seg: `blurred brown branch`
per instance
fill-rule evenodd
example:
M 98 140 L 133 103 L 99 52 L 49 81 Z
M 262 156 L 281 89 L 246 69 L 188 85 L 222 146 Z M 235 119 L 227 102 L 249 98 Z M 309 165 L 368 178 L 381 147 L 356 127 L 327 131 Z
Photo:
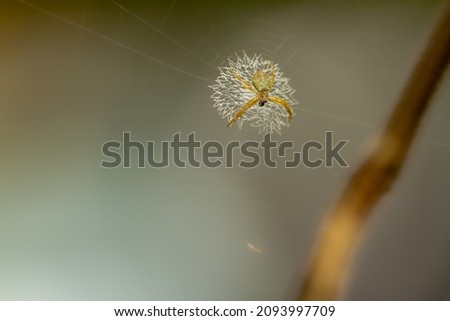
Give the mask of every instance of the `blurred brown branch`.
M 342 278 L 348 266 L 350 257 L 360 232 L 373 207 L 391 186 L 399 172 L 428 105 L 430 99 L 447 64 L 450 54 L 450 2 L 444 10 L 442 15 L 430 37 L 426 47 L 411 76 L 375 148 L 354 174 L 337 203 L 326 218 L 319 235 L 315 255 L 298 300 L 329 300 L 336 299 L 340 288 Z

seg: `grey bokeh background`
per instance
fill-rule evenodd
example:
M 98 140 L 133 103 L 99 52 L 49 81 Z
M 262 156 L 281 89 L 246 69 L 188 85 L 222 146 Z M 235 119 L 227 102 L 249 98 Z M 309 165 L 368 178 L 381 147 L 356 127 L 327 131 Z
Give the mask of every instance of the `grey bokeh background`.
M 123 300 L 230 299 L 273 300 L 293 298 L 306 272 L 319 223 L 356 167 L 387 119 L 444 1 L 357 1 L 225 2 L 168 1 L 160 2 L 126 1 L 123 8 L 110 1 L 11 1 L 1 4 L 0 143 L 0 300 Z M 393 191 L 377 206 L 358 247 L 341 299 L 366 300 L 439 300 L 448 298 L 450 290 L 450 172 L 449 109 L 450 79 L 447 74 L 440 86 L 402 174 Z M 126 169 L 100 169 L 102 143 L 121 139 L 123 131 L 129 131 L 136 140 L 161 142 L 180 132 L 183 138 L 193 131 L 201 142 L 262 139 L 251 127 L 227 127 L 212 105 L 210 85 L 227 58 L 243 51 L 257 53 L 278 63 L 297 91 L 296 118 L 277 140 L 292 140 L 299 149 L 306 140 L 324 141 L 325 131 L 333 131 L 336 139 L 350 140 L 342 152 L 350 167 L 277 169 L 206 168 Z

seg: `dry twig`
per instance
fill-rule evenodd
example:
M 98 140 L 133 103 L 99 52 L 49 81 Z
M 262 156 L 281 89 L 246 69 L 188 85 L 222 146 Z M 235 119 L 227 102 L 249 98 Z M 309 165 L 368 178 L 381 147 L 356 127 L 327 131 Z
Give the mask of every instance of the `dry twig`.
M 331 300 L 337 298 L 342 277 L 346 270 L 358 236 L 373 207 L 390 187 L 400 171 L 405 158 L 425 112 L 431 97 L 447 64 L 450 54 L 450 4 L 448 4 L 429 39 L 428 43 L 409 80 L 399 100 L 389 121 L 373 151 L 354 174 L 337 203 L 326 218 L 320 233 L 314 258 L 302 290 L 298 298 L 302 300 Z

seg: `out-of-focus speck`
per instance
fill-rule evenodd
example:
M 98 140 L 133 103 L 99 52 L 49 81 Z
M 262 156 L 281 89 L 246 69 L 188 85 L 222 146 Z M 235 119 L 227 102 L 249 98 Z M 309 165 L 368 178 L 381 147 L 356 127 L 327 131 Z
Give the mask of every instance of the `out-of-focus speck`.
M 258 253 L 263 253 L 263 250 L 262 249 L 257 247 L 250 243 L 247 243 L 247 247 L 248 249 Z

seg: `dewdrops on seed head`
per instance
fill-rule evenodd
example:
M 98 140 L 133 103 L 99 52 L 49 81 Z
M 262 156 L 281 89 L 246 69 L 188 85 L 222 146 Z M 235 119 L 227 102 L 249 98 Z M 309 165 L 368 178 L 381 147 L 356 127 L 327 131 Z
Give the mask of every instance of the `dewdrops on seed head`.
M 268 60 L 264 60 L 261 56 L 256 54 L 252 57 L 247 56 L 244 51 L 242 59 L 236 54 L 236 61 L 229 59 L 229 67 L 219 67 L 220 73 L 216 80 L 216 84 L 208 86 L 214 90 L 212 97 L 215 102 L 214 107 L 218 110 L 220 115 L 228 120 L 228 126 L 231 126 L 235 121 L 240 129 L 246 120 L 252 126 L 258 128 L 258 132 L 261 134 L 271 133 L 275 131 L 281 134 L 281 126 L 289 126 L 289 122 L 295 114 L 291 107 L 298 103 L 292 96 L 295 91 L 288 83 L 289 79 L 283 76 L 279 69 L 278 65 Z

